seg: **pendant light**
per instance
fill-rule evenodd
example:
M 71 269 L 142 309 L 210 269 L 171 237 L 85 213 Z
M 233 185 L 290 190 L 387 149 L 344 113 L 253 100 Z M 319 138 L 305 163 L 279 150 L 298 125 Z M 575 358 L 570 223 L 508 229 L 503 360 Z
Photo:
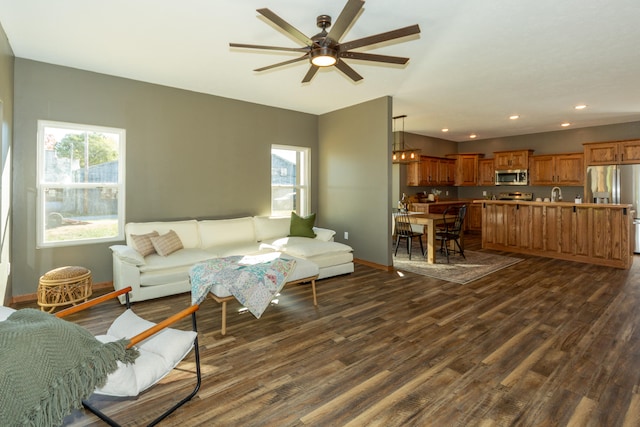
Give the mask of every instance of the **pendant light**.
M 405 144 L 404 119 L 408 116 L 404 115 L 401 115 L 393 117 L 393 134 L 394 138 L 393 142 L 392 163 L 405 164 L 420 161 L 420 149 L 414 149 Z M 402 131 L 397 131 L 396 121 L 402 118 Z

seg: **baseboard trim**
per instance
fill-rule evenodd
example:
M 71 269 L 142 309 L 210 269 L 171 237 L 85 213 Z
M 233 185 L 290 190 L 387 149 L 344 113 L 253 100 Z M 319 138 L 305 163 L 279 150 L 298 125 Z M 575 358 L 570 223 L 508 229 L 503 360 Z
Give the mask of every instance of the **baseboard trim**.
M 355 263 L 371 267 L 376 269 L 385 271 L 390 272 L 394 271 L 394 267 L 392 266 L 387 266 L 376 263 L 371 262 L 364 260 L 354 258 L 354 263 Z
M 10 303 L 11 305 L 19 303 L 27 303 L 37 301 L 37 293 L 31 293 L 33 294 L 28 294 L 15 296 L 11 298 Z M 91 288 L 94 290 L 102 290 L 110 288 L 113 288 L 113 284 L 112 280 L 107 282 L 93 283 Z

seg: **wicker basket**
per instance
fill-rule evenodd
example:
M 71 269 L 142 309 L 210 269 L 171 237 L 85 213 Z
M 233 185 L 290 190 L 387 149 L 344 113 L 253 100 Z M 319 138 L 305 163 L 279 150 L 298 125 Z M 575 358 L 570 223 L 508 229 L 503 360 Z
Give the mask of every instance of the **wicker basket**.
M 51 313 L 59 306 L 75 304 L 82 301 L 86 301 L 92 294 L 92 282 L 91 271 L 86 268 L 77 266 L 65 266 L 50 271 L 40 277 L 37 294 L 38 296 L 38 304 L 42 311 L 48 310 Z

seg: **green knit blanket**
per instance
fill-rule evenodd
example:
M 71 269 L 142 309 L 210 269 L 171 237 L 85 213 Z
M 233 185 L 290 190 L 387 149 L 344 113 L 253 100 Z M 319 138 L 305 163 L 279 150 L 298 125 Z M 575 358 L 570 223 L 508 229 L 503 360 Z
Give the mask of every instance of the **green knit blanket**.
M 132 363 L 139 354 L 135 349 L 126 350 L 127 340 L 102 344 L 91 333 L 79 326 L 35 309 L 22 309 L 13 313 L 4 321 L 0 322 L 0 426 L 52 426 L 61 425 L 63 420 L 73 409 L 82 407 L 82 400 L 88 398 L 96 388 L 104 385 L 108 374 L 117 369 L 117 361 Z

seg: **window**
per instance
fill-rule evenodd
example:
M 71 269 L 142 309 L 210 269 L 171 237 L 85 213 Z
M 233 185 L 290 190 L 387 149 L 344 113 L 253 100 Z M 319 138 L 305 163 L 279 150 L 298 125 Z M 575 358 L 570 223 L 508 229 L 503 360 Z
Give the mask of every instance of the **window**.
M 273 216 L 289 216 L 292 211 L 302 216 L 308 215 L 310 208 L 310 192 L 309 188 L 310 174 L 310 152 L 309 148 L 273 145 L 271 151 L 271 210 Z
M 85 244 L 120 240 L 124 240 L 124 211 L 125 189 L 124 183 L 125 157 L 125 130 L 69 123 L 38 121 L 38 198 L 37 229 L 38 247 L 46 247 Z

